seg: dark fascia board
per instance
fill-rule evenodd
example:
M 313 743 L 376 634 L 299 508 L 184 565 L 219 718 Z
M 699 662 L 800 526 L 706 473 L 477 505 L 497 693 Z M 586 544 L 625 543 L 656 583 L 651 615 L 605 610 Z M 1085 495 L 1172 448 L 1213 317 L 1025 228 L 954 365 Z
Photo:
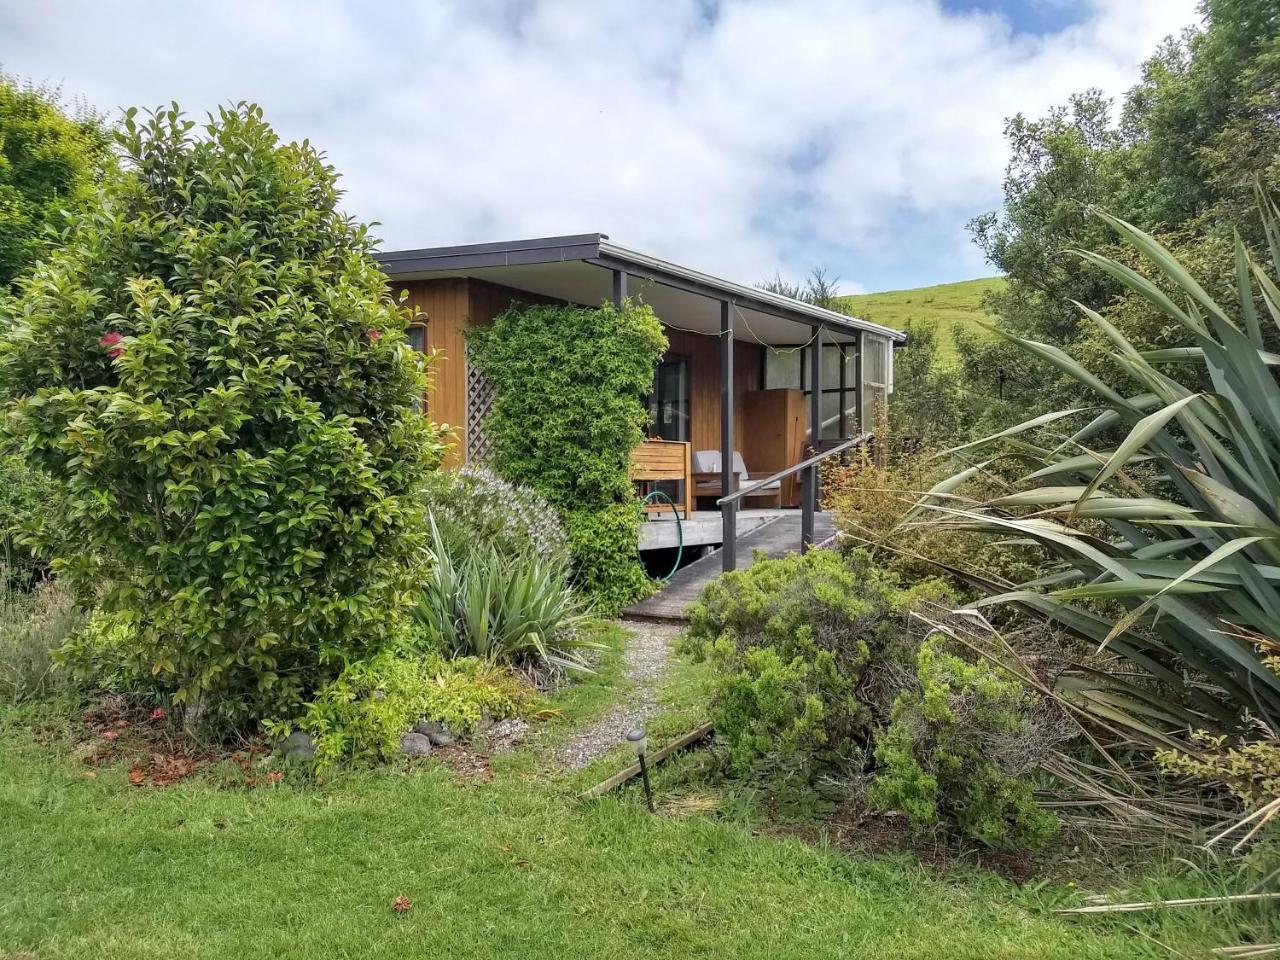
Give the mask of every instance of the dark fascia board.
M 608 239 L 604 234 L 592 233 L 506 242 L 487 243 L 378 253 L 376 257 L 387 275 L 393 277 L 414 273 L 472 269 L 476 268 L 587 260 L 598 255 L 601 239 Z
M 525 240 L 385 252 L 375 255 L 385 272 L 390 278 L 423 273 L 444 273 L 491 267 L 579 261 L 641 277 L 716 300 L 728 301 L 766 314 L 813 326 L 820 326 L 845 332 L 864 331 L 887 337 L 895 347 L 905 342 L 905 333 L 867 321 L 718 278 L 610 243 L 607 234 L 592 233 Z

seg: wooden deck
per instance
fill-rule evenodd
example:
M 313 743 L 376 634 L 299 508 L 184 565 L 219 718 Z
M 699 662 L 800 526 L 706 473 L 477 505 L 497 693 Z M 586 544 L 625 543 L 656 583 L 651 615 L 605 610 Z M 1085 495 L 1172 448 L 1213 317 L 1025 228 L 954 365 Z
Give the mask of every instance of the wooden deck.
M 722 573 L 722 553 L 717 550 L 683 568 L 658 592 L 623 611 L 624 618 L 682 622 L 688 621 L 685 612 L 688 605 L 698 598 L 705 586 Z M 779 557 L 800 548 L 801 515 L 799 510 L 783 512 L 737 537 L 736 567 L 743 570 L 752 564 L 756 550 L 770 557 Z M 834 536 L 834 523 L 830 513 L 820 512 L 815 515 L 815 542 L 820 543 Z

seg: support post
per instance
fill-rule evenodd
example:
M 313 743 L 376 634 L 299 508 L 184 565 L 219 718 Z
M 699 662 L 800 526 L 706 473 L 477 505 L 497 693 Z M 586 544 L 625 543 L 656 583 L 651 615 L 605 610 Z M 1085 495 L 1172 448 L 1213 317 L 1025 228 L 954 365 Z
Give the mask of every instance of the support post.
M 810 444 L 814 453 L 819 452 L 822 430 L 822 327 L 814 326 L 810 355 L 809 385 L 811 389 L 810 402 Z M 802 498 L 801 551 L 806 551 L 813 545 L 817 496 L 818 466 L 812 464 L 802 472 Z
M 854 435 L 864 432 L 867 428 L 864 414 L 863 367 L 864 356 L 863 352 L 864 342 L 863 331 L 859 330 L 857 334 L 857 351 L 855 361 L 855 398 L 858 422 L 858 429 L 850 433 Z
M 612 300 L 615 306 L 620 307 L 628 295 L 627 288 L 627 273 L 622 270 L 612 270 Z
M 732 304 L 727 300 L 721 302 L 720 340 L 721 368 L 721 496 L 727 496 L 737 490 L 737 477 L 733 470 L 734 432 L 734 345 L 732 315 Z M 722 558 L 723 570 L 727 572 L 736 569 L 736 519 L 737 501 L 722 504 Z

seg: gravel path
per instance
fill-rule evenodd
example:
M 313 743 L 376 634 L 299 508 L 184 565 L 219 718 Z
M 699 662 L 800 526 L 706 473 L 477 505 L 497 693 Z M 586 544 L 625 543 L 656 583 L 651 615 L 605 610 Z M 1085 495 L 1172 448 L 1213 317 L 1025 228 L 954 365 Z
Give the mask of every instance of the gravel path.
M 570 769 L 582 768 L 618 744 L 628 731 L 659 712 L 658 682 L 665 671 L 670 655 L 672 642 L 684 625 L 623 620 L 618 623 L 631 633 L 624 656 L 625 676 L 635 684 L 628 697 L 590 725 L 577 732 L 554 753 L 555 759 L 563 767 Z

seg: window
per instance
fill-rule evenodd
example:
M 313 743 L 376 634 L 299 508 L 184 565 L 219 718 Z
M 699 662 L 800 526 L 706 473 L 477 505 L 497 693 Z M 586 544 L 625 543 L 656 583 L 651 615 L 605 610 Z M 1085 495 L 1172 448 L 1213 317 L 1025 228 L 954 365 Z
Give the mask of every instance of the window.
M 819 437 L 823 440 L 848 439 L 858 433 L 857 398 L 857 360 L 858 348 L 856 343 L 823 343 L 820 409 L 822 421 Z M 812 392 L 809 379 L 811 347 L 775 348 L 766 350 L 764 385 L 766 389 L 790 388 L 803 390 L 807 396 Z M 806 416 L 810 406 L 806 401 Z
M 688 360 L 682 357 L 673 357 L 662 360 L 655 371 L 654 388 L 649 400 L 649 407 L 652 419 L 650 434 L 668 441 L 687 441 L 689 437 L 689 413 Z
M 427 326 L 422 323 L 413 323 L 407 329 L 408 345 L 414 350 L 425 355 L 427 349 Z M 428 399 L 424 396 L 416 399 L 414 403 L 415 409 L 419 412 L 425 412 Z
M 424 324 L 416 323 L 409 326 L 407 331 L 408 343 L 411 348 L 421 353 L 425 353 L 427 349 L 427 329 Z

